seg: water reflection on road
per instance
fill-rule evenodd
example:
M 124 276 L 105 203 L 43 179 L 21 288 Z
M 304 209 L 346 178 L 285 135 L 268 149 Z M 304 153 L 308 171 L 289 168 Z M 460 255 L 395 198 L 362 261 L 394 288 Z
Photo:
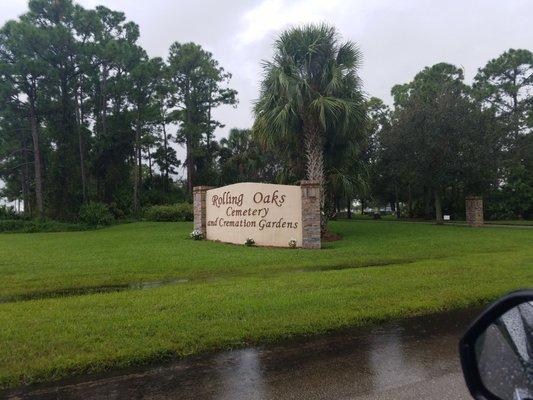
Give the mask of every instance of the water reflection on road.
M 309 338 L 288 343 L 226 352 L 214 355 L 194 358 L 158 367 L 106 377 L 81 379 L 52 386 L 18 390 L 11 393 L 11 398 L 40 399 L 73 398 L 95 399 L 99 398 L 114 399 L 132 398 L 233 400 L 242 399 L 350 399 L 413 398 L 468 399 L 461 377 L 457 351 L 459 337 L 479 310 L 468 310 L 412 319 L 365 328 L 360 328 L 328 336 Z

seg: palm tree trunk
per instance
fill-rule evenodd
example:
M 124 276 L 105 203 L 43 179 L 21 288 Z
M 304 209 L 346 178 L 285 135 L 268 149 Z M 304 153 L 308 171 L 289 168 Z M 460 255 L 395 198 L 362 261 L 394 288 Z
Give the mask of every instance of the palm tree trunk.
M 311 117 L 304 120 L 305 145 L 306 163 L 306 172 L 308 180 L 318 182 L 320 186 L 321 226 L 321 231 L 323 235 L 326 232 L 328 219 L 325 212 L 325 200 L 326 196 L 325 185 L 325 174 L 324 159 L 322 137 L 318 124 L 313 121 Z

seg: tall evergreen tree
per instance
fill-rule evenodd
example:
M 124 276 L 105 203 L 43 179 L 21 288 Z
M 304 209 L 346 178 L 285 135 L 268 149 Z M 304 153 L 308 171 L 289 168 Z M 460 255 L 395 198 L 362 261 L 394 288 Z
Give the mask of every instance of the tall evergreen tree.
M 0 30 L 0 71 L 7 90 L 4 95 L 3 108 L 17 109 L 20 117 L 27 118 L 30 127 L 33 157 L 34 171 L 35 197 L 38 214 L 41 218 L 45 216 L 44 186 L 44 171 L 42 155 L 41 130 L 41 123 L 44 113 L 45 81 L 48 73 L 46 64 L 40 54 L 46 46 L 47 40 L 45 33 L 25 21 L 18 22 L 10 21 Z
M 190 194 L 196 182 L 196 178 L 199 173 L 199 159 L 205 156 L 205 151 L 209 152 L 209 145 L 214 127 L 220 124 L 216 121 L 212 120 L 211 111 L 214 107 L 224 104 L 236 104 L 236 92 L 225 85 L 232 76 L 223 70 L 210 53 L 202 49 L 199 45 L 192 43 L 182 44 L 177 42 L 171 45 L 168 59 L 170 80 L 173 94 L 173 104 L 176 108 L 173 119 L 179 123 L 178 142 L 184 143 L 186 148 L 187 188 Z

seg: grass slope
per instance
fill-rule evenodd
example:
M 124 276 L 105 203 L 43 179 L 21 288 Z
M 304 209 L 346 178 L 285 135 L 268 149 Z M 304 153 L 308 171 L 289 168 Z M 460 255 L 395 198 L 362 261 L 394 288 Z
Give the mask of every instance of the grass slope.
M 9 387 L 26 383 L 52 380 L 78 373 L 92 372 L 178 356 L 320 332 L 381 320 L 467 306 L 492 299 L 509 290 L 533 285 L 533 230 L 502 228 L 469 229 L 465 227 L 389 222 L 332 222 L 333 230 L 344 235 L 344 240 L 328 244 L 320 251 L 254 248 L 207 242 L 196 242 L 185 239 L 192 225 L 184 223 L 141 223 L 118 226 L 98 231 L 0 236 L 0 297 L 5 301 L 35 294 L 71 289 L 180 278 L 190 281 L 149 289 L 0 303 L 0 386 Z

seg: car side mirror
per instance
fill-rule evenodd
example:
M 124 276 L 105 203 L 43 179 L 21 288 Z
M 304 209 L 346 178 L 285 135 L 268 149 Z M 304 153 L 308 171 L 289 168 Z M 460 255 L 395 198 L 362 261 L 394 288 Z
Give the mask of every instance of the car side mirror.
M 533 290 L 522 290 L 508 295 L 493 304 L 473 323 L 460 342 L 460 351 L 461 363 L 466 383 L 471 394 L 477 400 L 533 400 Z

